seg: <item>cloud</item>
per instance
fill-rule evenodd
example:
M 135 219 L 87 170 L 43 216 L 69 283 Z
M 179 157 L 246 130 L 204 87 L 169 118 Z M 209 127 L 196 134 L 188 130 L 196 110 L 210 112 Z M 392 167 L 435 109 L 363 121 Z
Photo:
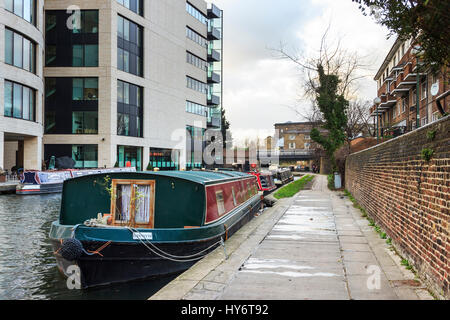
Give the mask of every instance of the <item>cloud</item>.
M 371 75 L 359 84 L 361 98 L 372 99 L 376 94 L 376 85 L 372 78 L 392 44 L 392 40 L 386 41 L 387 31 L 378 25 L 369 17 L 365 17 L 359 12 L 357 4 L 349 0 L 214 0 L 215 4 L 224 10 L 224 105 L 234 138 L 243 141 L 246 136 L 265 135 L 273 130 L 273 123 L 302 120 L 290 107 L 299 106 L 301 111 L 309 107 L 309 101 L 301 101 L 301 73 L 293 62 L 274 58 L 274 52 L 268 49 L 278 47 L 280 43 L 284 43 L 294 50 L 307 55 L 314 54 L 319 47 L 321 38 L 328 25 L 331 25 L 329 38 L 342 37 L 342 47 L 358 51 L 360 55 L 369 56 L 372 68 L 367 72 Z

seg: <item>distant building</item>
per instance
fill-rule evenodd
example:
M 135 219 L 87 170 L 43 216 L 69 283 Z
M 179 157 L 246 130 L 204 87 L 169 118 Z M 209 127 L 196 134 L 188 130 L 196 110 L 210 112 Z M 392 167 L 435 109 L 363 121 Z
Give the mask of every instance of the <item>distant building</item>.
M 418 60 L 412 51 L 415 44 L 410 40 L 404 41 L 397 39 L 379 69 L 374 79 L 377 83 L 378 93 L 381 103 L 378 107 L 378 118 L 379 132 L 381 136 L 390 135 L 396 136 L 417 128 L 417 115 L 419 118 L 419 127 L 437 120 L 440 116 L 438 105 L 438 100 L 444 112 L 450 112 L 449 104 L 450 98 L 445 98 L 449 93 L 448 77 L 442 72 L 432 73 L 428 70 L 420 70 L 420 62 L 418 70 Z M 371 115 L 374 117 L 374 125 L 377 119 L 376 104 L 370 108 Z M 416 101 L 417 101 L 417 80 L 419 80 L 419 113 L 417 114 Z
M 320 123 L 314 122 L 288 122 L 284 123 L 279 123 L 275 124 L 275 129 L 278 133 L 279 137 L 278 146 L 280 150 L 315 150 L 318 146 L 315 142 L 311 140 L 310 133 L 313 128 L 318 128 L 321 132 L 326 132 L 325 130 L 320 128 Z

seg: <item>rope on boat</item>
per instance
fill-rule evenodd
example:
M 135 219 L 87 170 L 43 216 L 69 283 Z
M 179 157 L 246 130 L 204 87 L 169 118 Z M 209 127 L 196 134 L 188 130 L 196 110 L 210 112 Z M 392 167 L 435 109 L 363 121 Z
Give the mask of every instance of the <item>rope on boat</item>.
M 207 248 L 197 253 L 192 255 L 182 256 L 178 256 L 170 254 L 166 252 L 155 246 L 152 242 L 148 241 L 141 240 L 146 238 L 141 236 L 142 234 L 136 229 L 129 227 L 128 228 L 130 231 L 138 234 L 140 242 L 148 249 L 155 254 L 160 257 L 166 259 L 176 262 L 187 262 L 199 260 L 206 256 L 206 252 L 204 255 L 200 256 L 199 255 L 207 251 L 215 246 L 219 244 L 225 247 L 222 237 L 220 241 L 213 244 Z M 147 243 L 154 248 L 154 249 L 150 248 Z

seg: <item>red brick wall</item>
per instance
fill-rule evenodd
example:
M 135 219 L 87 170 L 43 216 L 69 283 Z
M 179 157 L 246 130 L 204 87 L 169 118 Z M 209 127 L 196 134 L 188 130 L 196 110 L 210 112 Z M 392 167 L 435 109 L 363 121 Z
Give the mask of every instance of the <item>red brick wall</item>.
M 345 185 L 359 203 L 392 240 L 395 247 L 413 265 L 420 275 L 439 296 L 449 299 L 450 268 L 449 264 L 450 244 L 450 115 L 418 130 L 357 153 L 349 155 L 346 162 L 346 174 Z M 434 150 L 433 158 L 428 162 L 422 159 L 421 152 L 424 147 Z M 434 141 L 427 138 L 427 132 L 436 131 Z

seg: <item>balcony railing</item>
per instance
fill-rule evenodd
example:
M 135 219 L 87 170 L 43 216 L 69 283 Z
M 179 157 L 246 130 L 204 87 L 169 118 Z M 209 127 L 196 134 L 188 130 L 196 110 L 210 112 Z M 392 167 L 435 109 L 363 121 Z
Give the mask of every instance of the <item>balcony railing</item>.
M 213 19 L 220 18 L 221 16 L 221 11 L 218 7 L 213 4 L 211 4 L 211 6 L 208 10 L 208 17 L 209 19 Z
M 217 50 L 211 49 L 210 50 L 208 53 L 208 62 L 219 62 L 221 59 L 221 54 Z
M 220 97 L 212 94 L 210 95 L 208 95 L 208 105 L 219 105 L 220 103 Z
M 219 83 L 221 82 L 221 78 L 220 75 L 214 72 L 208 72 L 208 83 Z
M 208 40 L 219 40 L 221 39 L 221 35 L 220 31 L 216 28 L 212 27 L 210 27 L 210 30 L 208 32 Z
M 220 117 L 212 116 L 213 117 L 209 118 L 207 124 L 209 128 L 213 127 L 214 128 L 220 128 L 221 126 L 221 119 Z

